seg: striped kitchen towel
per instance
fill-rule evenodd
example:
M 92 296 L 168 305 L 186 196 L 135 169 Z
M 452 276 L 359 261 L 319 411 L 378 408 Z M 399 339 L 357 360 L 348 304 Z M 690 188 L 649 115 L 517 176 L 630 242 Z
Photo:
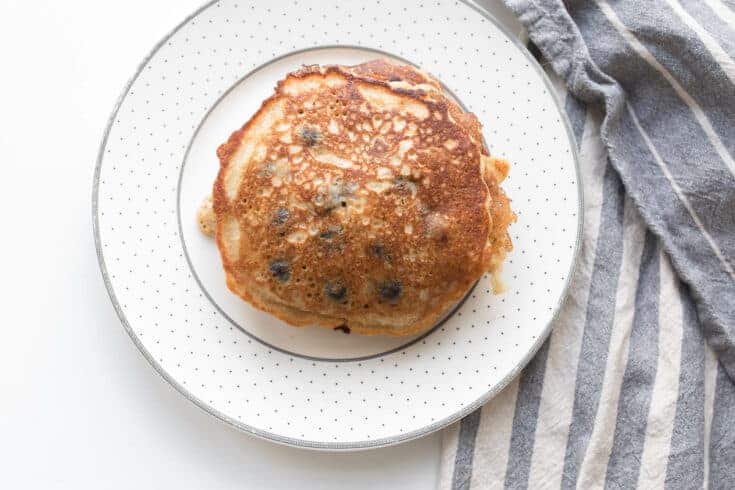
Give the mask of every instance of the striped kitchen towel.
M 582 252 L 569 295 L 544 346 L 518 378 L 488 404 L 444 432 L 440 487 L 446 489 L 525 488 L 735 488 L 735 206 L 735 1 L 724 0 L 505 0 L 524 26 L 554 78 L 579 145 L 586 208 Z

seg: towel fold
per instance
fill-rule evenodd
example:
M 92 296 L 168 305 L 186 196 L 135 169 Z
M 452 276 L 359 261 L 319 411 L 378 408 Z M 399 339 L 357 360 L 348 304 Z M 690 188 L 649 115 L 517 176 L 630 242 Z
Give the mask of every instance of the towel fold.
M 735 488 L 735 235 L 735 5 L 729 0 L 565 0 L 505 0 L 538 48 L 541 63 L 556 82 L 579 145 L 586 217 L 580 260 L 570 290 L 549 339 L 520 376 L 486 406 L 444 431 L 440 487 L 448 489 L 523 488 Z

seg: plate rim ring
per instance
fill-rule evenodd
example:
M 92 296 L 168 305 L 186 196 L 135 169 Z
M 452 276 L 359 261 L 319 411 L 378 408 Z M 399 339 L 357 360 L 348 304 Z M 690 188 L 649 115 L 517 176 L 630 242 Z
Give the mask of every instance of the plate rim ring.
M 343 443 L 306 440 L 288 437 L 257 428 L 237 420 L 214 408 L 195 396 L 168 373 L 149 352 L 134 332 L 116 296 L 106 266 L 100 238 L 98 204 L 100 176 L 109 134 L 121 106 L 133 85 L 147 64 L 166 42 L 190 21 L 220 0 L 208 0 L 169 31 L 155 44 L 138 65 L 114 103 L 113 109 L 107 120 L 96 158 L 92 189 L 92 228 L 98 264 L 109 298 L 122 325 L 138 350 L 159 375 L 189 401 L 205 412 L 227 425 L 258 438 L 287 446 L 306 449 L 339 452 L 382 448 L 414 440 L 444 428 L 480 408 L 506 387 L 530 361 L 550 335 L 552 327 L 569 292 L 572 279 L 577 269 L 581 252 L 581 245 L 584 221 L 584 196 L 578 150 L 571 124 L 551 81 L 539 63 L 521 42 L 487 10 L 467 0 L 458 0 L 489 21 L 515 45 L 542 79 L 556 107 L 567 134 L 574 163 L 578 197 L 577 228 L 572 262 L 555 309 L 543 330 L 529 350 L 516 366 L 491 389 L 487 390 L 473 402 L 443 419 L 413 431 L 379 439 Z
M 322 50 L 345 49 L 359 50 L 371 52 L 384 56 L 389 56 L 406 64 L 420 68 L 408 59 L 402 57 L 381 49 L 356 45 L 345 45 L 324 44 L 293 50 L 279 55 L 253 68 L 238 79 L 216 99 L 201 119 L 190 139 L 183 156 L 177 184 L 176 209 L 179 237 L 185 259 L 193 278 L 204 295 L 220 314 L 233 326 L 237 328 L 250 338 L 257 341 L 269 349 L 275 350 L 287 355 L 312 361 L 341 363 L 358 362 L 373 359 L 403 350 L 427 338 L 459 311 L 476 288 L 481 279 L 477 281 L 466 291 L 461 299 L 447 311 L 443 315 L 434 325 L 416 335 L 413 339 L 384 351 L 372 354 L 343 358 L 328 358 L 298 353 L 268 342 L 251 332 L 237 321 L 215 300 L 198 273 L 188 249 L 183 227 L 182 210 L 182 183 L 193 144 L 198 135 L 212 113 L 237 87 L 249 78 L 270 65 L 299 54 Z M 465 104 L 447 87 L 439 80 L 445 90 L 463 110 L 467 111 Z M 483 135 L 483 143 L 487 146 Z

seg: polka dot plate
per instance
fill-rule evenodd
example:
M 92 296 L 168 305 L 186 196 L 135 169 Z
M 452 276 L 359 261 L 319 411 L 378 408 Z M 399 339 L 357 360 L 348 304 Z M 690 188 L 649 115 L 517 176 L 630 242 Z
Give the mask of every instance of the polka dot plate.
M 576 158 L 567 122 L 541 69 L 526 52 L 485 13 L 469 3 L 451 0 L 416 2 L 325 0 L 321 2 L 223 0 L 204 5 L 153 49 L 125 90 L 109 122 L 96 168 L 93 203 L 96 245 L 105 282 L 120 319 L 139 349 L 164 378 L 205 411 L 241 430 L 277 442 L 303 447 L 338 450 L 385 446 L 425 435 L 454 421 L 485 403 L 517 374 L 544 341 L 564 295 L 578 250 L 581 204 Z M 209 192 L 218 168 L 215 149 L 256 111 L 280 77 L 306 63 L 353 64 L 386 55 L 421 67 L 438 77 L 456 100 L 479 117 L 490 152 L 512 161 L 511 175 L 503 185 L 519 218 L 510 231 L 515 247 L 502 271 L 507 292 L 493 296 L 488 277 L 483 278 L 449 316 L 427 333 L 409 338 L 365 337 L 312 327 L 292 328 L 249 306 L 227 291 L 216 247 L 198 232 L 195 216 L 199 203 Z

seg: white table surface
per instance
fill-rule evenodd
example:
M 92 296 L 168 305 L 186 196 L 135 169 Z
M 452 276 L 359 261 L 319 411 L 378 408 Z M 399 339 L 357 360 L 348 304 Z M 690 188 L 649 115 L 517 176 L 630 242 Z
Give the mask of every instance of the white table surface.
M 0 329 L 0 488 L 138 488 L 213 488 L 425 489 L 435 487 L 440 453 L 440 433 L 391 448 L 342 454 L 322 453 L 284 447 L 247 436 L 210 417 L 169 386 L 145 361 L 120 325 L 106 293 L 97 264 L 91 227 L 91 186 L 97 150 L 108 117 L 123 86 L 155 43 L 201 4 L 200 0 L 156 1 L 40 1 L 0 0 L 0 230 L 0 287 L 3 314 Z M 499 0 L 480 1 L 518 33 L 518 25 Z

